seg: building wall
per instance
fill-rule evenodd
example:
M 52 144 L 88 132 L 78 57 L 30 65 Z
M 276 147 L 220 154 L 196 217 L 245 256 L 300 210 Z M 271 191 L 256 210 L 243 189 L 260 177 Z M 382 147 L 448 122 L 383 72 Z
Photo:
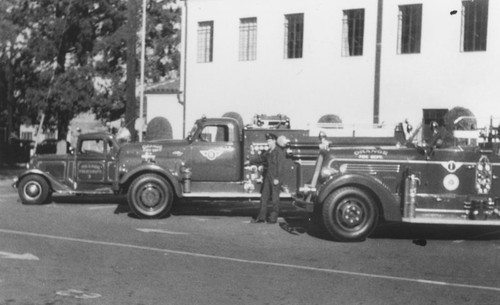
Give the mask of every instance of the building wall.
M 254 114 L 286 114 L 291 118 L 292 127 L 303 128 L 315 123 L 324 114 L 338 114 L 345 123 L 371 123 L 373 119 L 377 10 L 377 0 L 307 0 L 187 0 L 186 94 L 186 122 L 188 126 L 201 115 L 219 116 L 228 111 L 239 112 L 248 123 Z M 499 108 L 500 87 L 496 83 L 499 79 L 498 58 L 500 43 L 500 2 L 489 0 L 488 49 L 484 52 L 460 52 L 462 2 L 458 0 L 384 0 L 381 69 L 380 108 L 380 121 L 395 122 L 408 118 L 415 123 L 421 119 L 423 108 L 450 108 L 454 106 L 468 107 L 478 116 L 491 114 L 493 109 Z M 398 5 L 423 3 L 421 52 L 417 54 L 397 55 Z M 343 57 L 341 51 L 343 10 L 365 8 L 364 48 L 362 56 Z M 284 59 L 284 14 L 304 13 L 304 37 L 303 58 Z M 238 61 L 239 20 L 247 17 L 257 17 L 257 59 L 253 61 Z M 197 36 L 198 22 L 214 21 L 213 62 L 197 63 Z M 458 14 L 450 15 L 451 10 L 457 10 Z
M 492 115 L 500 116 L 500 70 L 495 67 L 500 67 L 500 1 L 489 0 L 489 6 L 487 51 L 469 52 L 461 52 L 461 30 L 462 26 L 461 1 L 453 0 L 423 1 L 422 44 L 420 54 L 404 55 L 396 55 L 398 5 L 416 2 L 410 1 L 384 0 L 384 25 L 381 80 L 381 114 L 384 119 L 402 115 L 419 114 L 413 119 L 419 119 L 423 108 L 450 108 L 456 106 L 468 107 L 478 118 L 486 118 Z M 456 14 L 450 15 L 451 10 L 458 10 Z

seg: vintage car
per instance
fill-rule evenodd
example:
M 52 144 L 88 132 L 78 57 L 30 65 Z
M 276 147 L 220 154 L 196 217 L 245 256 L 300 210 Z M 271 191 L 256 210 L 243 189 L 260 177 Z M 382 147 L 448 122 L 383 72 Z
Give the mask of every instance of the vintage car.
M 17 178 L 14 185 L 18 190 L 22 203 L 27 204 L 41 204 L 48 201 L 51 194 L 55 193 L 68 195 L 85 194 L 113 193 L 112 184 L 115 178 L 116 155 L 119 149 L 119 145 L 111 134 L 105 133 L 91 133 L 81 135 L 78 139 L 76 149 L 73 153 L 62 155 L 51 154 L 35 155 L 28 165 L 28 169 Z

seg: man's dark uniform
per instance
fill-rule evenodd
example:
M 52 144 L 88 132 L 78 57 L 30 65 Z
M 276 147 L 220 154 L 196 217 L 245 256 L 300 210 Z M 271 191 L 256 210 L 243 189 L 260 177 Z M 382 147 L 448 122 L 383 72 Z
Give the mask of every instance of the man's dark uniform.
M 270 223 L 276 223 L 279 213 L 279 196 L 281 188 L 283 173 L 283 165 L 285 158 L 285 153 L 283 149 L 277 145 L 276 145 L 274 149 L 270 149 L 266 151 L 261 155 L 254 159 L 252 163 L 264 164 L 264 178 L 261 191 L 261 204 L 259 213 L 255 222 L 262 222 L 266 221 L 269 199 L 271 198 L 272 207 L 267 220 Z M 266 134 L 267 139 L 271 138 L 276 140 L 276 136 L 273 134 Z M 274 179 L 278 179 L 278 183 L 274 184 Z

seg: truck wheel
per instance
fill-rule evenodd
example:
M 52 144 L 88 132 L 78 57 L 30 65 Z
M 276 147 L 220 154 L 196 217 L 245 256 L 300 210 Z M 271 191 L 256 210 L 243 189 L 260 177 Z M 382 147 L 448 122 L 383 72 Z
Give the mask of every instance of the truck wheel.
M 47 202 L 51 192 L 50 191 L 49 185 L 46 180 L 42 177 L 37 175 L 29 175 L 23 178 L 22 178 L 18 186 L 18 192 L 22 203 L 26 205 L 39 205 Z
M 336 240 L 346 242 L 363 240 L 370 235 L 377 225 L 378 219 L 378 208 L 370 196 L 358 188 L 354 187 L 345 187 L 335 191 L 327 197 L 323 204 L 322 214 L 325 227 L 329 234 Z
M 140 218 L 161 218 L 165 216 L 169 213 L 173 203 L 173 191 L 168 182 L 160 176 L 153 174 L 146 174 L 135 179 L 128 190 L 128 201 L 131 211 Z

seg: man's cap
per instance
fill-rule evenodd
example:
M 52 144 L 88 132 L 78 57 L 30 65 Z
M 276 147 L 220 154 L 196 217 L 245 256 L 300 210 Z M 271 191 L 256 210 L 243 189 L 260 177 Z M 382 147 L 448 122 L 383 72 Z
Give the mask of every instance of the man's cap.
M 269 139 L 277 140 L 277 136 L 275 134 L 271 133 L 266 133 L 265 137 L 267 141 Z

